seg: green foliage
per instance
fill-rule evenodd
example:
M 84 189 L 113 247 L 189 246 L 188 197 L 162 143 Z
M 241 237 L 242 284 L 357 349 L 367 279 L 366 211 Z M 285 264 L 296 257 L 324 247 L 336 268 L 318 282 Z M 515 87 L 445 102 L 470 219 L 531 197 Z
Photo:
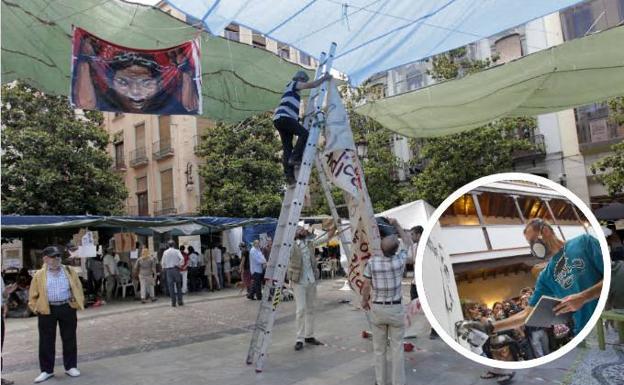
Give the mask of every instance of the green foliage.
M 461 47 L 436 56 L 431 59 L 432 66 L 432 70 L 427 70 L 427 74 L 431 75 L 435 80 L 440 81 L 448 80 L 457 78 L 467 74 L 478 72 L 488 67 L 497 61 L 500 58 L 496 55 L 491 58 L 487 58 L 484 60 L 471 60 L 466 57 L 466 47 Z
M 513 125 L 509 118 L 505 118 L 474 130 L 438 138 L 428 139 L 422 149 L 421 155 L 427 165 L 422 172 L 412 179 L 413 189 L 406 193 L 408 200 L 423 199 L 436 207 L 448 196 L 458 188 L 478 178 L 488 175 L 512 170 L 514 151 L 531 149 L 531 144 L 525 140 L 515 138 L 509 135 L 506 126 Z
M 110 168 L 112 161 L 106 150 L 109 139 L 107 132 L 101 128 L 102 114 L 98 112 L 87 112 L 84 117 L 75 114 L 66 97 L 46 95 L 23 84 L 2 85 L 2 208 L 4 214 L 42 215 L 47 214 L 95 214 L 106 215 L 118 213 L 127 194 L 123 182 Z
M 281 144 L 271 119 L 271 114 L 267 113 L 249 118 L 237 124 L 229 124 L 219 123 L 216 127 L 211 129 L 202 138 L 199 149 L 199 154 L 205 162 L 200 168 L 200 174 L 206 183 L 202 199 L 201 213 L 207 215 L 242 217 L 279 217 L 285 183 L 281 163 Z
M 367 144 L 367 156 L 361 160 L 363 165 L 366 184 L 375 212 L 380 212 L 402 204 L 401 200 L 403 185 L 398 179 L 399 160 L 392 151 L 393 139 L 394 134 L 370 118 L 351 112 L 350 117 L 353 134 L 356 141 L 365 139 Z
M 612 122 L 619 126 L 624 126 L 624 97 L 615 97 L 617 98 L 610 99 L 607 103 L 610 109 L 610 118 Z
M 607 189 L 610 196 L 615 196 L 624 192 L 624 142 L 620 142 L 611 147 L 614 153 L 598 161 L 592 165 L 591 169 L 594 174 L 601 171 L 597 178 Z M 619 97 L 607 101 L 610 108 L 610 119 L 619 126 L 624 126 L 624 97 Z

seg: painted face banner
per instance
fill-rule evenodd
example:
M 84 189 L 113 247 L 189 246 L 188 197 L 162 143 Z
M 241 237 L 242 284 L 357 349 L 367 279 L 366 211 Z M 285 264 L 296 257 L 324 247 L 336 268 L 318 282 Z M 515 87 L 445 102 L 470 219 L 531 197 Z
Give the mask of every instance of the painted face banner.
M 147 50 L 123 47 L 101 39 L 80 28 L 75 27 L 73 31 L 72 44 L 72 76 L 70 102 L 74 108 L 115 112 L 154 114 L 165 115 L 193 115 L 202 113 L 201 75 L 199 40 L 189 41 L 177 46 L 163 49 Z

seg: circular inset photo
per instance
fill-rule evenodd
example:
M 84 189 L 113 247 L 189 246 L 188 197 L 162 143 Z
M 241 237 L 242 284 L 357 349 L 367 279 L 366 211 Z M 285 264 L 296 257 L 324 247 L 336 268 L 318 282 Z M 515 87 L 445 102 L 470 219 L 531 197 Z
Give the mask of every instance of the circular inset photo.
M 415 268 L 421 304 L 429 321 L 445 342 L 462 355 L 482 364 L 505 369 L 529 368 L 549 362 L 569 352 L 589 334 L 605 305 L 610 279 L 610 263 L 606 241 L 600 225 L 586 205 L 570 191 L 555 182 L 533 175 L 517 173 L 505 173 L 481 178 L 461 188 L 448 197 L 432 215 L 419 243 Z

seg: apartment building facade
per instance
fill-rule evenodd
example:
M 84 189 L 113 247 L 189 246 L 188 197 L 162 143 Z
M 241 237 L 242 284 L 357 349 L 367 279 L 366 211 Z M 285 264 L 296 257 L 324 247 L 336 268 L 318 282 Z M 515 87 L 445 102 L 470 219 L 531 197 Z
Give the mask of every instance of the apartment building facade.
M 134 114 L 122 114 L 105 112 L 103 125 L 112 139 L 109 145 L 109 152 L 113 159 L 113 170 L 121 174 L 129 194 L 125 206 L 126 215 L 138 216 L 189 215 L 197 214 L 201 206 L 201 198 L 203 191 L 203 181 L 199 174 L 201 159 L 197 155 L 197 149 L 202 135 L 215 126 L 215 122 L 208 119 L 185 115 L 165 116 Z M 222 36 L 227 39 L 270 51 L 284 59 L 311 69 L 317 66 L 317 61 L 299 50 L 267 38 L 260 34 L 247 28 L 232 24 L 225 29 Z M 186 20 L 183 14 L 164 3 L 157 5 L 164 11 L 192 25 L 198 21 Z

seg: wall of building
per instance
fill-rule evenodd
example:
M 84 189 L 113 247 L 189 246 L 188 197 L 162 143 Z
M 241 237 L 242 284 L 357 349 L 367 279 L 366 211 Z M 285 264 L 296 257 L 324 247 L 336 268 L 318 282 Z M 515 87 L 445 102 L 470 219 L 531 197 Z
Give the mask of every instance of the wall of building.
M 171 116 L 170 124 L 171 142 L 173 155 L 157 160 L 154 156 L 154 144 L 159 141 L 159 117 L 155 115 L 131 114 L 124 114 L 116 116 L 112 113 L 104 113 L 104 126 L 112 138 L 119 137 L 123 138 L 125 168 L 118 170 L 121 175 L 128 190 L 129 196 L 126 203 L 126 212 L 130 215 L 138 215 L 137 184 L 137 178 L 147 177 L 148 205 L 149 215 L 154 215 L 157 210 L 156 202 L 162 201 L 161 180 L 161 172 L 168 169 L 172 169 L 173 179 L 173 194 L 176 214 L 189 213 L 197 213 L 200 201 L 199 177 L 198 170 L 199 160 L 194 151 L 194 142 L 198 133 L 196 118 L 191 116 Z M 136 126 L 145 123 L 145 141 L 147 164 L 134 167 L 132 165 L 132 153 L 137 150 L 136 135 Z M 110 143 L 109 152 L 115 161 L 114 143 Z M 190 180 L 192 184 L 187 183 L 187 168 L 191 171 Z

